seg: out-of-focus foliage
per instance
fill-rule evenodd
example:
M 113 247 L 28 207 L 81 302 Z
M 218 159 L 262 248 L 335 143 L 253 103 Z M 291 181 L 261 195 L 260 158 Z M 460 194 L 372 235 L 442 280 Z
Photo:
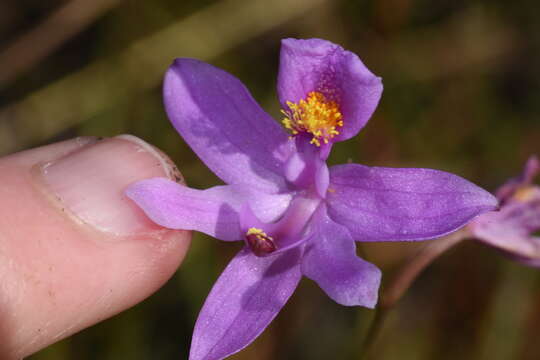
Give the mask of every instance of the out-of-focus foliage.
M 11 81 L 0 85 L 0 152 L 5 153 L 79 135 L 111 136 L 121 133 L 132 133 L 162 148 L 176 161 L 190 186 L 202 189 L 219 183 L 168 124 L 161 102 L 160 77 L 175 56 L 200 57 L 238 76 L 272 115 L 280 118 L 275 89 L 280 39 L 286 37 L 321 37 L 338 43 L 358 54 L 372 71 L 383 78 L 385 88 L 379 109 L 359 137 L 335 147 L 330 163 L 353 161 L 369 165 L 437 168 L 457 173 L 490 190 L 518 172 L 529 153 L 540 153 L 540 9 L 536 1 L 394 0 L 366 1 L 343 0 L 261 1 L 252 0 L 198 1 L 147 1 L 123 0 L 57 49 Z M 422 275 L 387 322 L 377 349 L 378 359 L 540 359 L 540 272 L 507 261 L 479 245 L 466 243 L 442 257 Z M 186 358 L 193 324 L 212 283 L 240 245 L 223 244 L 196 233 L 190 253 L 180 271 L 158 293 L 132 309 L 34 355 L 31 359 L 161 359 Z M 312 282 L 306 280 L 274 323 L 253 345 L 232 358 L 239 359 L 357 359 L 361 342 L 373 314 L 368 310 L 342 307 L 332 303 Z M 34 28 L 68 1 L 4 0 L 0 2 L 0 55 L 24 32 Z M 360 246 L 366 258 L 380 265 L 387 276 L 416 245 L 395 243 Z M 11 71 L 9 66 L 3 66 L 0 75 Z

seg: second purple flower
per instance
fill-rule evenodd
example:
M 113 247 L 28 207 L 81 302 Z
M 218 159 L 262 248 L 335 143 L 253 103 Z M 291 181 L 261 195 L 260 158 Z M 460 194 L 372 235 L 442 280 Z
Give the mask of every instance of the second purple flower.
M 328 168 L 326 160 L 334 143 L 354 137 L 367 122 L 378 104 L 382 91 L 382 81 L 370 72 L 356 55 L 330 42 L 318 39 L 303 40 L 285 39 L 282 44 L 278 82 L 278 92 L 283 111 L 282 127 L 258 106 L 242 83 L 231 75 L 206 63 L 191 59 L 177 59 L 165 75 L 164 94 L 167 113 L 178 132 L 210 169 L 227 184 L 204 190 L 192 189 L 162 178 L 145 180 L 130 187 L 127 193 L 153 221 L 168 228 L 197 230 L 225 241 L 244 241 L 245 246 L 228 265 L 210 292 L 196 323 L 190 355 L 191 360 L 221 359 L 242 349 L 254 340 L 273 319 L 291 296 L 302 276 L 312 279 L 336 302 L 349 306 L 359 305 L 373 308 L 376 304 L 381 274 L 377 267 L 356 256 L 355 241 L 405 241 L 431 239 L 454 231 L 479 214 L 496 208 L 497 200 L 487 192 L 458 176 L 435 170 L 368 167 L 356 164 L 339 165 Z

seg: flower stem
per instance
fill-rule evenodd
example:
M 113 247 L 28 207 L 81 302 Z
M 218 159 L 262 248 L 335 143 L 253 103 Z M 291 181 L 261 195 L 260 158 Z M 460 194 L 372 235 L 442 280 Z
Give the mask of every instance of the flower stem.
M 416 278 L 425 268 L 446 251 L 468 237 L 468 233 L 465 227 L 459 230 L 438 239 L 428 242 L 404 263 L 390 282 L 385 288 L 379 302 L 379 307 L 384 308 L 392 308 L 401 298 L 411 285 Z
M 389 312 L 390 308 L 385 308 L 378 306 L 375 311 L 375 315 L 373 321 L 372 321 L 367 334 L 361 347 L 359 359 L 368 359 L 371 357 L 374 346 Z
M 385 321 L 390 311 L 397 303 L 422 271 L 437 258 L 451 247 L 466 239 L 469 235 L 466 227 L 438 239 L 428 242 L 407 260 L 396 272 L 394 276 L 383 290 L 377 307 L 375 315 L 363 344 L 360 359 L 369 359 L 372 349 L 379 335 Z

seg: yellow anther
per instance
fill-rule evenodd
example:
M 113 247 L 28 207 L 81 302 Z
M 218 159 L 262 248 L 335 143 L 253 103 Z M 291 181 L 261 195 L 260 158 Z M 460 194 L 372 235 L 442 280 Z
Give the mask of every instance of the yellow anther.
M 249 228 L 246 234 L 246 239 L 248 244 L 255 255 L 259 256 L 263 256 L 270 253 L 275 251 L 277 248 L 273 238 L 269 236 L 261 229 L 252 227 L 253 228 Z
M 283 125 L 294 135 L 304 132 L 310 133 L 313 137 L 310 142 L 317 146 L 321 146 L 321 141 L 326 144 L 334 137 L 339 134 L 338 128 L 343 126 L 343 118 L 338 105 L 335 101 L 329 101 L 321 92 L 310 92 L 306 99 L 302 99 L 298 103 L 286 102 L 290 110 L 281 110 L 285 117 L 282 121 Z
M 526 186 L 522 186 L 517 189 L 513 195 L 514 200 L 524 203 L 529 201 L 533 199 L 535 195 L 538 190 L 535 186 L 527 185 Z
M 262 230 L 258 228 L 252 227 L 250 228 L 249 228 L 246 234 L 246 236 L 254 235 L 259 238 L 271 238 Z

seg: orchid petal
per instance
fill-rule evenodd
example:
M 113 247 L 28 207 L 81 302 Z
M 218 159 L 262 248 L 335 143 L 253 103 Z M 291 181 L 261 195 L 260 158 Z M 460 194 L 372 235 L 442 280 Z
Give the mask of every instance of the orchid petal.
M 238 185 L 218 186 L 205 190 L 192 189 L 164 178 L 153 178 L 135 183 L 126 189 L 126 195 L 137 203 L 150 218 L 158 224 L 168 228 L 200 231 L 223 240 L 239 240 L 244 237 L 240 227 L 239 212 L 242 204 L 249 203 L 260 217 L 270 221 L 280 216 L 287 207 L 291 199 L 290 194 L 272 195 L 261 193 L 247 187 Z
M 469 227 L 475 238 L 502 251 L 509 256 L 528 265 L 535 266 L 540 266 L 540 237 L 530 235 L 535 231 L 540 230 L 540 189 L 538 189 L 535 198 L 523 203 L 519 202 L 508 203 L 500 211 L 487 213 L 480 216 L 471 223 Z
M 531 155 L 528 159 L 525 165 L 525 167 L 522 175 L 524 183 L 529 184 L 531 184 L 533 180 L 540 171 L 540 159 L 535 155 Z
M 300 257 L 300 250 L 292 250 L 276 256 L 268 257 L 257 257 L 245 248 L 230 262 L 213 287 L 200 313 L 195 328 L 190 353 L 190 360 L 213 360 L 222 359 L 241 350 L 252 342 L 269 324 L 285 304 L 294 291 L 301 277 L 299 261 Z
M 341 141 L 354 137 L 367 122 L 376 108 L 382 93 L 382 80 L 370 72 L 356 55 L 331 42 L 319 39 L 298 40 L 294 39 L 283 39 L 280 57 L 280 66 L 278 78 L 278 93 L 283 108 L 287 110 L 287 101 L 298 103 L 301 99 L 305 99 L 309 92 L 317 91 L 338 102 L 343 118 L 344 124 L 335 140 Z
M 381 272 L 376 266 L 357 257 L 354 242 L 347 229 L 328 218 L 326 211 L 323 206 L 315 216 L 311 237 L 307 242 L 302 262 L 302 273 L 314 281 L 337 303 L 348 306 L 354 306 L 358 305 L 370 308 L 374 308 L 377 302 L 379 288 L 381 277 Z
M 429 169 L 368 167 L 356 164 L 334 166 L 330 170 L 330 185 L 327 198 L 329 215 L 333 220 L 346 227 L 356 241 L 398 241 L 430 239 L 444 235 L 458 229 L 479 214 L 496 209 L 498 200 L 486 191 L 458 176 L 445 172 Z
M 212 171 L 228 184 L 247 184 L 252 187 L 269 192 L 277 192 L 286 188 L 283 172 L 283 165 L 294 150 L 294 143 L 283 130 L 254 100 L 243 84 L 235 77 L 206 63 L 191 59 L 177 59 L 167 72 L 164 82 L 164 93 L 165 105 L 168 115 L 176 129 L 190 146 Z
M 321 161 L 318 168 L 316 175 L 315 181 L 315 185 L 317 190 L 317 192 L 321 198 L 324 198 L 327 192 L 329 185 L 330 181 L 329 176 L 329 169 L 326 163 L 327 162 Z
M 520 187 L 530 185 L 533 181 L 533 180 L 540 171 L 540 161 L 538 157 L 532 154 L 528 159 L 523 169 L 522 173 L 518 176 L 509 180 L 504 184 L 497 189 L 496 194 L 497 198 L 503 203 L 509 202 L 514 194 Z

